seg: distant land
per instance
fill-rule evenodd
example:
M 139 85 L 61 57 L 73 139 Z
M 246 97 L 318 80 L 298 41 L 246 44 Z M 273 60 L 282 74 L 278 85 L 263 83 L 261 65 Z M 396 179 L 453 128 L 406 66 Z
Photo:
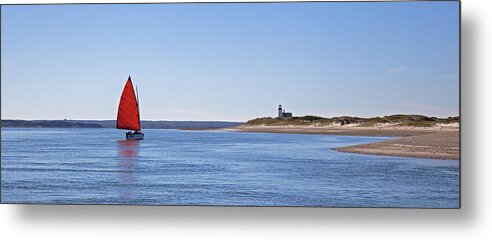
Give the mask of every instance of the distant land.
M 376 127 L 380 128 L 395 127 L 431 127 L 454 124 L 459 124 L 459 116 L 444 118 L 430 117 L 422 115 L 414 115 L 396 114 L 390 116 L 367 118 L 344 116 L 330 118 L 326 118 L 317 116 L 307 116 L 287 118 L 279 118 L 265 117 L 253 119 L 246 122 L 208 121 L 153 121 L 145 120 L 141 122 L 143 129 L 215 129 L 237 127 L 338 127 Z M 116 124 L 116 120 L 1 120 L 1 127 L 46 128 L 115 128 Z
M 383 117 L 364 118 L 345 116 L 329 118 L 325 118 L 317 116 L 309 116 L 286 118 L 274 118 L 270 117 L 258 118 L 247 121 L 243 126 L 247 127 L 256 126 L 269 126 L 273 127 L 278 126 L 300 126 L 298 127 L 307 126 L 319 127 L 340 126 L 367 127 L 432 127 L 440 125 L 459 124 L 459 116 L 444 118 L 430 117 L 422 115 L 413 115 L 397 114 Z
M 340 147 L 335 150 L 343 152 L 365 154 L 421 158 L 453 160 L 460 160 L 460 116 L 444 118 L 431 117 L 420 115 L 412 115 L 398 114 L 388 116 L 369 118 L 364 118 L 344 116 L 339 117 L 327 118 L 313 116 L 274 118 L 268 117 L 252 119 L 240 126 L 223 129 L 230 131 L 272 133 L 309 134 L 321 134 L 355 136 L 386 136 L 393 138 L 389 140 L 368 144 Z
M 77 128 L 115 128 L 116 124 L 116 120 L 1 120 L 1 127 L 4 128 Z M 239 126 L 242 122 L 211 121 L 148 121 L 146 120 L 141 122 L 143 129 L 215 129 Z

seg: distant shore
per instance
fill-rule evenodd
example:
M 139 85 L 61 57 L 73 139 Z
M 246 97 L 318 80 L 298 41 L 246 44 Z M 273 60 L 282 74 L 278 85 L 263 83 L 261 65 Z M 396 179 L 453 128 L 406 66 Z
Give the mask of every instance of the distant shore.
M 397 139 L 389 140 L 375 143 L 342 147 L 335 149 L 341 152 L 365 154 L 407 157 L 418 158 L 426 158 L 446 160 L 459 160 L 459 126 L 455 124 L 454 125 L 435 127 L 389 127 L 385 128 L 371 127 L 324 127 L 302 126 L 241 126 L 221 129 L 225 131 L 252 132 L 275 133 L 306 134 L 322 134 L 352 136 L 386 136 L 397 137 Z
M 116 120 L 28 120 L 6 119 L 1 119 L 1 128 L 116 128 Z M 176 121 L 154 120 L 142 120 L 141 123 L 143 129 L 190 129 L 194 130 L 217 129 L 237 126 L 242 124 L 242 122 L 211 121 Z

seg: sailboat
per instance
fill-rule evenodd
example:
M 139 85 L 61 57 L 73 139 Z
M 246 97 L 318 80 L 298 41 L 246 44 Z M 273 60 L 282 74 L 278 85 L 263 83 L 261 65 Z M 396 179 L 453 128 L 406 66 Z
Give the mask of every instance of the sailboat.
M 144 140 L 144 135 L 141 131 L 140 113 L 139 109 L 138 90 L 136 96 L 132 81 L 130 76 L 129 76 L 122 93 L 120 100 L 118 111 L 116 128 L 121 129 L 130 130 L 126 134 L 126 139 L 131 140 Z

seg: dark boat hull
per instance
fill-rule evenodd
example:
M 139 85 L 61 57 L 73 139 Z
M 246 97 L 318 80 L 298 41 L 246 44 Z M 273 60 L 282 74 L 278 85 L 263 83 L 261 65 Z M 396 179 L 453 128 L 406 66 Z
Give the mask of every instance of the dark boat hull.
M 126 139 L 129 140 L 143 140 L 144 138 L 144 134 L 141 132 L 127 132 L 126 135 Z

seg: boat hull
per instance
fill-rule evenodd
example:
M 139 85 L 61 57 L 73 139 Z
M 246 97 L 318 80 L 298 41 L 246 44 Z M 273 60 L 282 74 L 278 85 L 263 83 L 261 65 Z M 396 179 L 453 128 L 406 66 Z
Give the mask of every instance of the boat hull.
M 126 139 L 129 140 L 143 140 L 144 138 L 144 134 L 141 132 L 129 132 L 131 133 L 126 133 Z

